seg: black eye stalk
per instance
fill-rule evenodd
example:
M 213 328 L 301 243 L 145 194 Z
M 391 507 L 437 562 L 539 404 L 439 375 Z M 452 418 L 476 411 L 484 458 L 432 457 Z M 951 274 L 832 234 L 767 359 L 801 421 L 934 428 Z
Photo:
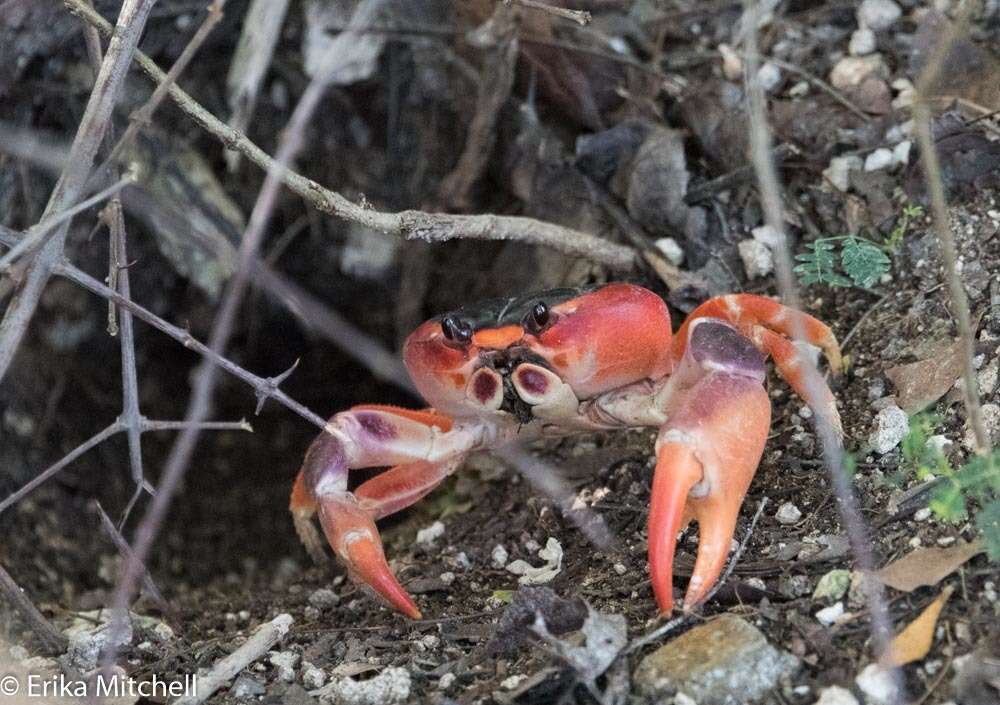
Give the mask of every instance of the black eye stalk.
M 551 311 L 544 302 L 538 301 L 525 316 L 522 326 L 531 334 L 536 335 L 542 332 L 551 323 Z
M 470 343 L 473 332 L 472 327 L 469 322 L 454 316 L 449 315 L 442 319 L 441 324 L 443 334 L 447 340 L 463 344 Z

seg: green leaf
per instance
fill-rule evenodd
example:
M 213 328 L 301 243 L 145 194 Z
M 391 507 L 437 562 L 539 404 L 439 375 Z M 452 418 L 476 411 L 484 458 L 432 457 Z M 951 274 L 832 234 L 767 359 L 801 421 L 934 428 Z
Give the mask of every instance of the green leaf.
M 855 237 L 848 237 L 844 242 L 841 254 L 841 265 L 856 287 L 869 288 L 877 282 L 881 276 L 889 271 L 891 263 L 890 259 L 882 249 L 874 243 L 866 239 Z
M 991 560 L 1000 562 L 1000 499 L 994 499 L 982 507 L 976 515 L 976 524 L 983 537 Z
M 498 589 L 493 592 L 492 597 L 497 601 L 504 604 L 508 604 L 512 603 L 514 591 L 507 589 Z
M 799 276 L 799 280 L 802 285 L 807 285 L 817 283 L 824 283 L 834 286 L 851 286 L 851 281 L 836 272 L 837 264 L 836 256 L 834 252 L 835 244 L 829 239 L 821 239 L 806 245 L 809 252 L 797 255 L 795 259 L 801 263 L 792 270 Z
M 949 479 L 948 481 L 935 489 L 930 500 L 929 505 L 935 515 L 943 520 L 954 522 L 964 519 L 967 515 L 966 502 L 959 483 Z

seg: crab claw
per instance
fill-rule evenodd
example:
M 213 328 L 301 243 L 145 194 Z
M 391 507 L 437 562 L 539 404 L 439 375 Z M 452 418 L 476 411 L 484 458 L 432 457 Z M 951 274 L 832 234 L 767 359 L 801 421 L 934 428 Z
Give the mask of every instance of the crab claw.
M 648 531 L 649 563 L 654 593 L 660 612 L 669 613 L 673 608 L 672 571 L 677 533 L 692 519 L 698 520 L 700 535 L 697 558 L 684 601 L 685 611 L 705 600 L 725 565 L 741 504 L 761 458 L 770 423 L 770 403 L 763 385 L 763 359 L 746 338 L 724 323 L 708 320 L 693 328 L 681 375 L 687 384 L 671 396 L 667 410 L 669 422 L 662 428 L 657 443 L 657 462 L 653 482 Z
M 317 496 L 320 523 L 330 545 L 347 568 L 352 578 L 362 586 L 367 586 L 394 608 L 411 619 L 421 619 L 421 614 L 411 597 L 399 583 L 388 565 L 377 529 L 370 515 L 358 505 L 357 499 L 348 492 Z

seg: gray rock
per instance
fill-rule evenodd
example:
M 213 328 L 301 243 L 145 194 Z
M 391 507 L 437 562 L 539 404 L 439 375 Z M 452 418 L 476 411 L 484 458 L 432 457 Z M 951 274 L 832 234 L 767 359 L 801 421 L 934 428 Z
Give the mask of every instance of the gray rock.
M 247 673 L 241 673 L 235 680 L 230 690 L 230 694 L 236 698 L 246 698 L 265 695 L 266 691 L 264 684 L 256 678 Z
M 875 33 L 869 27 L 861 27 L 852 34 L 849 44 L 849 53 L 853 56 L 862 56 L 873 53 L 877 46 Z
M 82 672 L 88 672 L 96 668 L 99 656 L 104 651 L 112 648 L 118 650 L 131 643 L 133 637 L 132 614 L 116 613 L 124 619 L 114 619 L 115 610 L 99 610 L 81 614 L 64 633 L 68 640 L 68 650 L 64 657 L 68 665 Z
M 857 700 L 851 691 L 839 686 L 831 686 L 824 689 L 820 694 L 820 696 L 815 705 L 859 705 Z
M 748 278 L 754 279 L 766 276 L 772 272 L 774 267 L 774 259 L 771 250 L 760 241 L 752 239 L 742 240 L 738 245 L 738 251 L 743 263 Z
M 311 593 L 308 599 L 310 605 L 320 610 L 328 609 L 336 606 L 340 601 L 339 596 L 333 591 L 327 588 L 320 588 Z
M 645 657 L 635 672 L 635 682 L 640 691 L 650 697 L 660 697 L 682 692 L 702 705 L 734 705 L 758 699 L 777 686 L 780 678 L 798 670 L 798 659 L 770 645 L 758 629 L 735 615 L 726 614 L 712 621 L 694 628 Z
M 893 403 L 881 409 L 875 417 L 875 426 L 868 440 L 874 451 L 880 454 L 888 453 L 896 447 L 906 435 L 909 430 L 909 420 L 907 414 Z
M 801 510 L 792 502 L 785 502 L 777 510 L 775 517 L 780 524 L 794 524 L 800 520 L 802 516 Z

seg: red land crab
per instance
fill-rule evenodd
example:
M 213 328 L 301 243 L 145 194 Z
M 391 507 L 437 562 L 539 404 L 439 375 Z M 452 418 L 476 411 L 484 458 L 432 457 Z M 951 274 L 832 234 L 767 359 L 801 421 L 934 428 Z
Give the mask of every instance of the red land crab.
M 489 301 L 432 319 L 416 329 L 406 340 L 402 356 L 417 388 L 433 408 L 421 410 L 365 404 L 335 415 L 308 449 L 289 504 L 298 533 L 312 554 L 322 554 L 322 541 L 311 520 L 316 511 L 327 540 L 352 577 L 409 618 L 419 619 L 420 612 L 387 564 L 375 521 L 415 503 L 461 466 L 469 452 L 498 447 L 520 438 L 642 426 L 659 428 L 648 527 L 648 557 L 654 595 L 661 613 L 673 610 L 672 567 L 677 532 L 693 519 L 699 522 L 700 538 L 695 566 L 683 603 L 688 610 L 705 599 L 724 567 L 741 504 L 761 458 L 770 425 L 770 399 L 764 387 L 766 354 L 774 359 L 778 372 L 817 414 L 823 415 L 839 432 L 840 424 L 833 394 L 789 338 L 797 331 L 824 351 L 832 371 L 839 371 L 841 360 L 837 339 L 823 322 L 763 297 L 743 294 L 715 297 L 699 306 L 673 335 L 667 306 L 655 293 L 635 285 L 616 283 L 592 290 L 553 290 L 521 298 Z M 384 466 L 391 468 L 348 492 L 348 474 L 351 469 Z

